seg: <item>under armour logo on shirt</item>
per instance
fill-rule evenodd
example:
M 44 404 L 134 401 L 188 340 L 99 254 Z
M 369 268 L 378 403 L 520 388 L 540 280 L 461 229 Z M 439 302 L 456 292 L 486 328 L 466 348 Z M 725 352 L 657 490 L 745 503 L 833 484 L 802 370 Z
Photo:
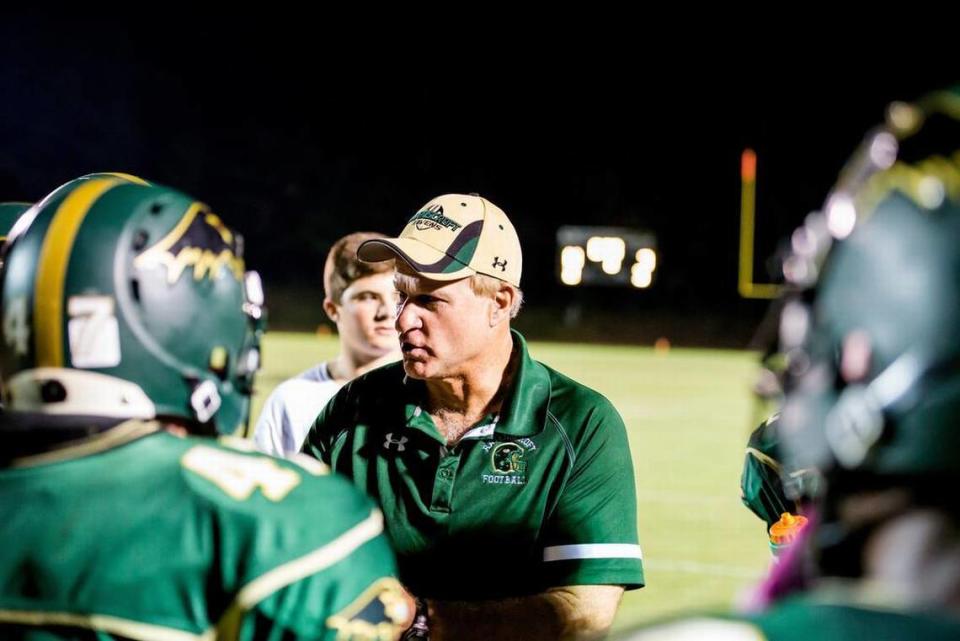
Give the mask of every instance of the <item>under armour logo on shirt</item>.
M 409 441 L 408 437 L 402 437 L 396 440 L 393 439 L 393 433 L 386 433 L 386 439 L 383 446 L 388 450 L 392 447 L 390 446 L 395 445 L 398 452 L 402 452 L 405 451 L 405 443 Z
M 500 268 L 502 272 L 505 272 L 507 264 L 507 260 L 500 261 L 498 256 L 494 258 L 492 265 L 493 268 Z

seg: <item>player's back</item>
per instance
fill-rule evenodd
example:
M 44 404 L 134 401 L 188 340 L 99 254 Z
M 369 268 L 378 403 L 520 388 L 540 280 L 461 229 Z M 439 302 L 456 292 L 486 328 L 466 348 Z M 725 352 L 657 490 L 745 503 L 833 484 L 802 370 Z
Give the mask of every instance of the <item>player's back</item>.
M 347 482 L 324 472 L 200 439 L 180 438 L 157 430 L 156 424 L 131 422 L 73 447 L 14 461 L 0 473 L 0 639 L 64 639 L 232 639 L 389 638 L 394 631 L 389 619 L 403 618 L 405 602 L 394 579 L 393 559 L 382 536 L 380 513 Z

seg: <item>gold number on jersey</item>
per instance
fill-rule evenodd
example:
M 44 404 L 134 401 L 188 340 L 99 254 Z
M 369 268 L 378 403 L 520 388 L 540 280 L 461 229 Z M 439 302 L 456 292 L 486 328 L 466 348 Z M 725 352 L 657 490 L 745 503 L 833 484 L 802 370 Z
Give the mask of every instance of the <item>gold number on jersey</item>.
M 229 496 L 237 500 L 247 500 L 258 487 L 266 499 L 273 501 L 281 501 L 300 481 L 300 476 L 294 471 L 280 466 L 273 460 L 265 456 L 250 456 L 226 451 L 202 445 L 198 445 L 190 449 L 180 460 L 183 467 L 214 483 Z

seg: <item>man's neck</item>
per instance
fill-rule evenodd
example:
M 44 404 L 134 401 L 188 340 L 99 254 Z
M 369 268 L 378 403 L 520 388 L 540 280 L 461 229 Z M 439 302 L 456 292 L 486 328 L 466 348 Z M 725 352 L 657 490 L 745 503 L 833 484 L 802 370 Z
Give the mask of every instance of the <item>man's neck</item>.
M 427 380 L 427 409 L 438 428 L 450 444 L 456 443 L 464 433 L 485 416 L 499 412 L 505 395 L 509 388 L 516 367 L 515 360 L 511 358 L 513 351 L 512 336 L 508 333 L 498 339 L 492 348 L 484 352 L 482 361 L 467 365 L 462 374 L 448 378 Z

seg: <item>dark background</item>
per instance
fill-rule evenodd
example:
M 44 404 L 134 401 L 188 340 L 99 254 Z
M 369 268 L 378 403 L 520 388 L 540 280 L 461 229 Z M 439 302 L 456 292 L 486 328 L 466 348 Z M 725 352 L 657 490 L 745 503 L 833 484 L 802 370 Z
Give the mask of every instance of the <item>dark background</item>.
M 312 328 L 321 320 L 319 277 L 325 252 L 337 237 L 360 228 L 396 234 L 418 206 L 442 192 L 478 192 L 503 207 L 516 225 L 524 247 L 524 288 L 528 303 L 518 325 L 543 338 L 647 342 L 664 335 L 679 344 L 745 346 L 767 304 L 737 297 L 741 151 L 749 145 L 759 153 L 755 279 L 763 281 L 777 242 L 821 202 L 842 164 L 868 129 L 879 122 L 890 99 L 909 99 L 954 80 L 928 69 L 852 75 L 848 59 L 807 61 L 795 52 L 772 61 L 765 49 L 738 50 L 725 57 L 723 46 L 686 56 L 666 45 L 650 46 L 645 33 L 625 31 L 594 45 L 572 33 L 537 44 L 522 34 L 442 29 L 394 34 L 289 19 L 285 24 L 262 24 L 255 17 L 229 22 L 215 16 L 135 20 L 110 15 L 58 17 L 5 14 L 0 29 L 0 200 L 36 200 L 64 181 L 94 171 L 124 171 L 176 187 L 208 203 L 246 237 L 247 262 L 265 276 L 273 328 Z M 649 228 L 657 235 L 661 259 L 650 290 L 572 289 L 557 284 L 556 228 L 569 223 Z

